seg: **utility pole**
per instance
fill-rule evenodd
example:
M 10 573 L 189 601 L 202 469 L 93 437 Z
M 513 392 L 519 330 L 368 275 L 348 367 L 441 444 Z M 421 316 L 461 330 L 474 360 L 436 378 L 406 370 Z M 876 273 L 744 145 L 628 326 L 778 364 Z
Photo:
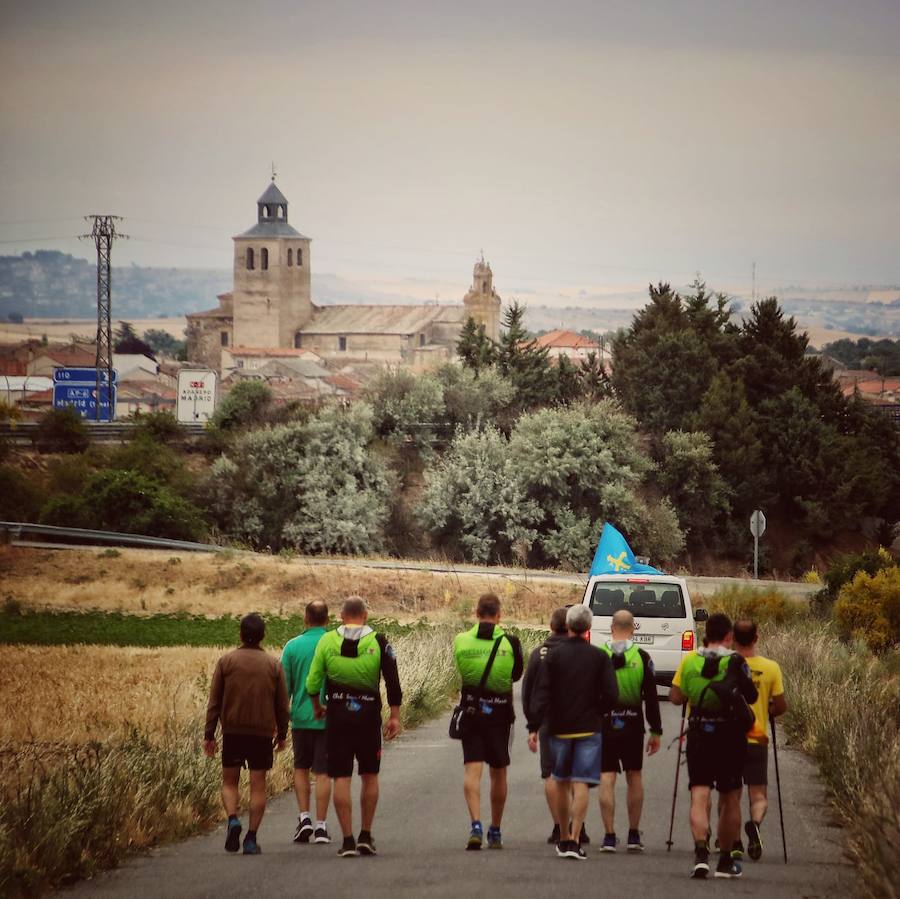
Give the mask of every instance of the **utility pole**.
M 755 305 L 756 299 L 756 263 L 757 262 L 753 261 L 752 266 L 752 301 Z
M 113 398 L 113 349 L 111 329 L 111 253 L 114 240 L 118 238 L 127 239 L 127 235 L 117 233 L 115 222 L 121 220 L 121 216 L 95 214 L 85 217 L 86 221 L 93 222 L 91 234 L 82 235 L 82 239 L 94 239 L 97 253 L 97 313 L 98 317 L 96 339 L 96 394 L 95 417 L 98 422 L 101 416 L 101 390 L 104 378 L 101 372 L 106 371 L 107 394 L 110 405 L 110 421 L 114 417 Z

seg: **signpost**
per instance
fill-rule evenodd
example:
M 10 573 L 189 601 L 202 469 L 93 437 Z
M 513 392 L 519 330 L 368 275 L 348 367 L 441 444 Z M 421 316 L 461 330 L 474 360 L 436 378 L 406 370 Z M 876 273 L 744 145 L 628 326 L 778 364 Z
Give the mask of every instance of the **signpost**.
M 180 371 L 178 375 L 176 417 L 178 422 L 185 423 L 203 422 L 207 421 L 212 417 L 216 404 L 216 395 L 217 377 L 216 373 L 210 370 L 190 370 L 186 369 Z
M 82 418 L 107 421 L 114 421 L 117 386 L 117 372 L 113 370 L 113 382 L 110 388 L 108 370 L 100 369 L 100 381 L 99 410 L 97 391 L 98 370 L 94 368 L 55 368 L 53 374 L 53 408 L 73 407 Z
M 766 527 L 766 518 L 764 513 L 760 510 L 756 510 L 751 514 L 750 525 L 750 531 L 754 538 L 754 579 L 758 579 L 758 553 L 759 539 L 765 531 Z

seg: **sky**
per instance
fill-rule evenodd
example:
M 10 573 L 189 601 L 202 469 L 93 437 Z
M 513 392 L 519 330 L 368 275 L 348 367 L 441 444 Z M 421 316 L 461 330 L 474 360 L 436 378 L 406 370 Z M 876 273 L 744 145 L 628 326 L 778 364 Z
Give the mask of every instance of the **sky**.
M 895 0 L 594 0 L 590 2 L 367 0 L 362 2 L 125 0 L 0 2 L 0 255 L 48 247 L 92 258 L 92 247 L 73 238 L 88 228 L 79 217 L 94 212 L 117 213 L 130 239 L 115 246 L 116 264 L 230 268 L 232 236 L 251 226 L 274 164 L 293 226 L 312 239 L 313 269 L 349 277 L 465 282 L 481 249 L 492 264 L 500 293 L 537 289 L 596 290 L 663 279 L 683 283 L 699 271 L 715 288 L 735 290 L 748 284 L 755 261 L 759 285 L 900 284 L 897 225 L 900 196 L 900 3 Z

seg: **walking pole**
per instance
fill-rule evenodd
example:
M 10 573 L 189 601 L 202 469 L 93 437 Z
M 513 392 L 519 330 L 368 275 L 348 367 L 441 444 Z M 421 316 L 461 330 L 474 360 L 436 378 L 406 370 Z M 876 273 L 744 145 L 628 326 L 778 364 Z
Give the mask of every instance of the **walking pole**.
M 780 777 L 778 759 L 776 725 L 774 716 L 770 716 L 770 722 L 772 737 L 778 799 L 780 823 L 783 847 L 784 863 L 788 862 L 783 814 L 782 798 L 780 784 Z
M 670 852 L 673 844 L 672 835 L 673 837 L 674 821 L 680 770 L 680 762 L 684 732 L 684 725 L 687 707 L 687 700 L 682 706 L 682 710 L 676 762 L 676 772 L 673 793 L 669 834 L 667 842 L 667 852 Z

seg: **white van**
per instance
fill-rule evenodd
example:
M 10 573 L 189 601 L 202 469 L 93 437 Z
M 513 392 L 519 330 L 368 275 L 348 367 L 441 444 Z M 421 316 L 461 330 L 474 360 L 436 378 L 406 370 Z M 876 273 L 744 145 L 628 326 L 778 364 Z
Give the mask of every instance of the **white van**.
M 648 652 L 654 664 L 657 684 L 669 686 L 683 657 L 696 648 L 697 640 L 695 621 L 704 621 L 709 617 L 705 609 L 693 609 L 686 579 L 667 575 L 642 575 L 607 574 L 589 577 L 582 603 L 590 606 L 593 616 L 590 640 L 597 646 L 609 641 L 612 614 L 621 609 L 627 609 L 633 614 L 635 621 L 634 641 Z

